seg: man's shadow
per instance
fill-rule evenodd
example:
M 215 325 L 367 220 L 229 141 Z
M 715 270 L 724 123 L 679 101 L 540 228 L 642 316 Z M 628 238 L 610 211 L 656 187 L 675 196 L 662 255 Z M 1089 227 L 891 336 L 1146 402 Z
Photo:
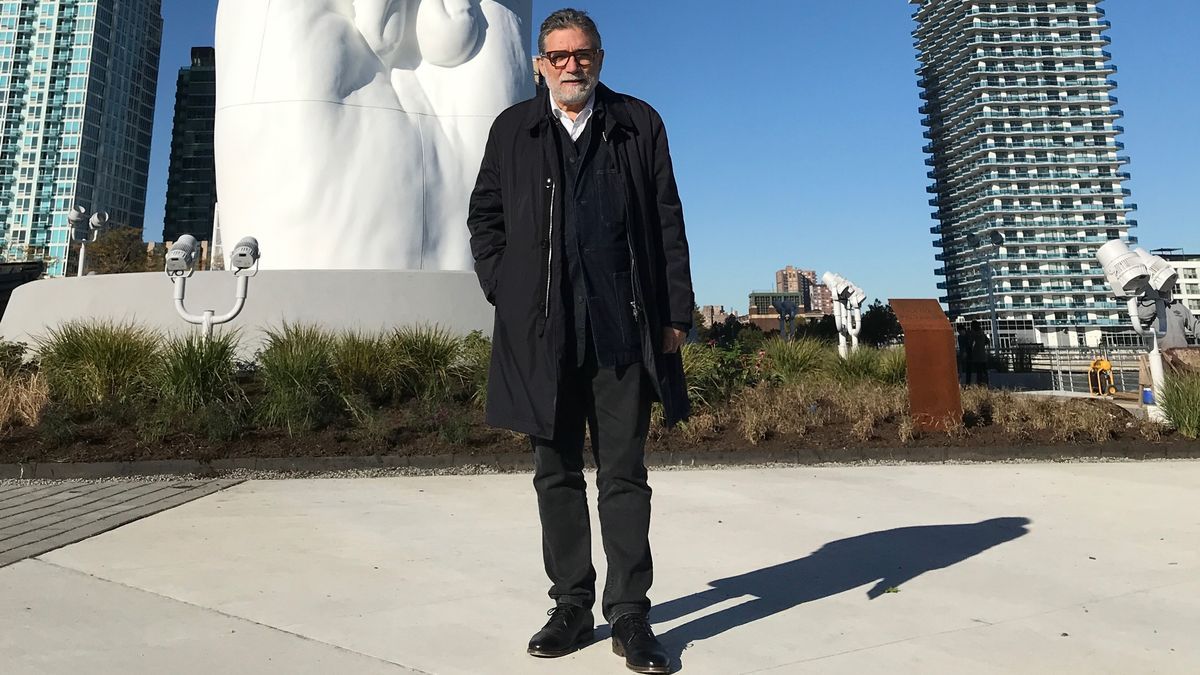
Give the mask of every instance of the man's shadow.
M 916 526 L 870 533 L 828 543 L 807 557 L 711 582 L 710 589 L 654 606 L 650 618 L 655 623 L 663 623 L 698 612 L 729 599 L 751 596 L 746 602 L 688 622 L 666 632 L 659 637 L 674 658 L 677 667 L 681 666 L 681 655 L 687 645 L 787 610 L 804 603 L 832 596 L 869 584 L 874 584 L 865 595 L 872 600 L 926 572 L 945 568 L 1028 533 L 1029 518 L 1007 516 L 969 524 Z

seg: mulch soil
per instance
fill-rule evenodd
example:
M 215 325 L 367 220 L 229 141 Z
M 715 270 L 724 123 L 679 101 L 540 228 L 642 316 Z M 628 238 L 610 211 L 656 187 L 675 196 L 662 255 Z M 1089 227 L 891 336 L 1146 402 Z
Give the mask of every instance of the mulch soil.
M 484 464 L 529 454 L 529 442 L 525 437 L 487 427 L 478 408 L 457 408 L 453 443 L 446 438 L 447 432 L 419 419 L 411 407 L 383 410 L 375 435 L 347 425 L 291 435 L 281 430 L 251 430 L 235 440 L 214 443 L 202 434 L 172 433 L 161 439 L 146 441 L 133 426 L 97 421 L 76 424 L 69 438 L 52 438 L 45 429 L 15 428 L 0 438 L 0 464 L 112 462 L 189 459 L 205 461 L 239 458 L 282 458 L 387 456 L 436 457 L 454 456 L 455 464 L 471 464 L 474 457 Z M 1104 443 L 1055 441 L 1049 431 L 1033 431 L 1018 440 L 998 426 L 974 426 L 958 437 L 939 432 L 924 433 L 905 444 L 900 442 L 897 424 L 878 425 L 872 438 L 861 442 L 851 438 L 847 427 L 835 425 L 814 429 L 801 436 L 772 436 L 753 446 L 734 429 L 726 429 L 708 437 L 690 441 L 678 432 L 654 432 L 647 446 L 648 462 L 676 457 L 681 462 L 753 462 L 772 457 L 785 457 L 803 463 L 879 460 L 926 461 L 1088 457 L 1169 458 L 1200 457 L 1200 442 L 1167 431 L 1156 442 L 1145 439 L 1134 424 Z M 1129 412 L 1111 403 L 1096 402 L 1112 408 L 1112 414 L 1134 419 Z

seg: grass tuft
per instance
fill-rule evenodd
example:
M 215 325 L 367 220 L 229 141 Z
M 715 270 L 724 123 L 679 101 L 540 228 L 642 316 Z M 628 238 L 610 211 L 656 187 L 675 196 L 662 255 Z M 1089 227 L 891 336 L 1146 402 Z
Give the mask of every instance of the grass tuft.
M 96 322 L 71 322 L 51 330 L 48 335 L 38 340 L 39 367 L 48 384 L 52 400 L 63 403 L 72 413 L 91 413 L 112 414 L 120 419 L 136 413 L 153 393 L 155 378 L 162 355 L 162 339 L 155 331 L 132 324 L 100 321 Z
M 341 416 L 344 402 L 339 395 L 333 361 L 334 337 L 314 326 L 285 323 L 281 329 L 266 331 L 267 339 L 259 357 L 259 376 L 264 391 L 258 407 L 259 420 L 267 426 L 286 429 L 289 435 L 322 428 Z
M 1173 372 L 1167 374 L 1161 394 L 1160 406 L 1167 419 L 1183 436 L 1193 439 L 1200 438 L 1200 373 L 1190 372 Z

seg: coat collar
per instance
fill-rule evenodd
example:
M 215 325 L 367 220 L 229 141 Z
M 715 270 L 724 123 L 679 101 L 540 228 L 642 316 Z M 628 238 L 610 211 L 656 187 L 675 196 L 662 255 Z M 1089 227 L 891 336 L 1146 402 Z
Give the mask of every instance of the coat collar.
M 610 133 L 617 127 L 624 128 L 635 134 L 636 129 L 630 118 L 627 105 L 621 96 L 600 82 L 597 86 L 595 109 L 603 121 L 606 133 Z M 531 132 L 543 125 L 548 125 L 554 122 L 550 112 L 549 88 L 541 85 L 526 120 L 526 126 Z

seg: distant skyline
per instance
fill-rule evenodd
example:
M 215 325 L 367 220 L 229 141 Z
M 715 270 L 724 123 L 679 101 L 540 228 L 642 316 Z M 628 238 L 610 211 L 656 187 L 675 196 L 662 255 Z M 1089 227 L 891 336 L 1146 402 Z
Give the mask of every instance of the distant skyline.
M 576 1 L 572 4 L 591 13 L 600 27 L 607 56 L 602 79 L 612 87 L 646 99 L 662 113 L 668 129 L 689 232 L 697 302 L 746 312 L 748 292 L 774 288 L 774 271 L 789 266 L 842 273 L 875 297 L 937 297 L 931 213 L 920 119 L 912 13 L 907 0 L 865 0 L 831 3 L 760 0 L 737 12 L 729 2 L 643 3 L 632 0 Z M 1191 198 L 1200 182 L 1200 129 L 1191 113 L 1200 107 L 1200 78 L 1194 46 L 1195 0 L 1107 0 L 1101 4 L 1113 26 L 1109 32 L 1123 128 L 1131 190 L 1140 227 L 1132 231 L 1146 248 L 1175 247 L 1200 255 L 1200 221 Z M 176 78 L 194 46 L 212 46 L 217 0 L 163 0 L 164 32 L 146 219 L 148 240 L 161 235 Z M 535 0 L 533 33 L 539 21 L 562 4 Z

